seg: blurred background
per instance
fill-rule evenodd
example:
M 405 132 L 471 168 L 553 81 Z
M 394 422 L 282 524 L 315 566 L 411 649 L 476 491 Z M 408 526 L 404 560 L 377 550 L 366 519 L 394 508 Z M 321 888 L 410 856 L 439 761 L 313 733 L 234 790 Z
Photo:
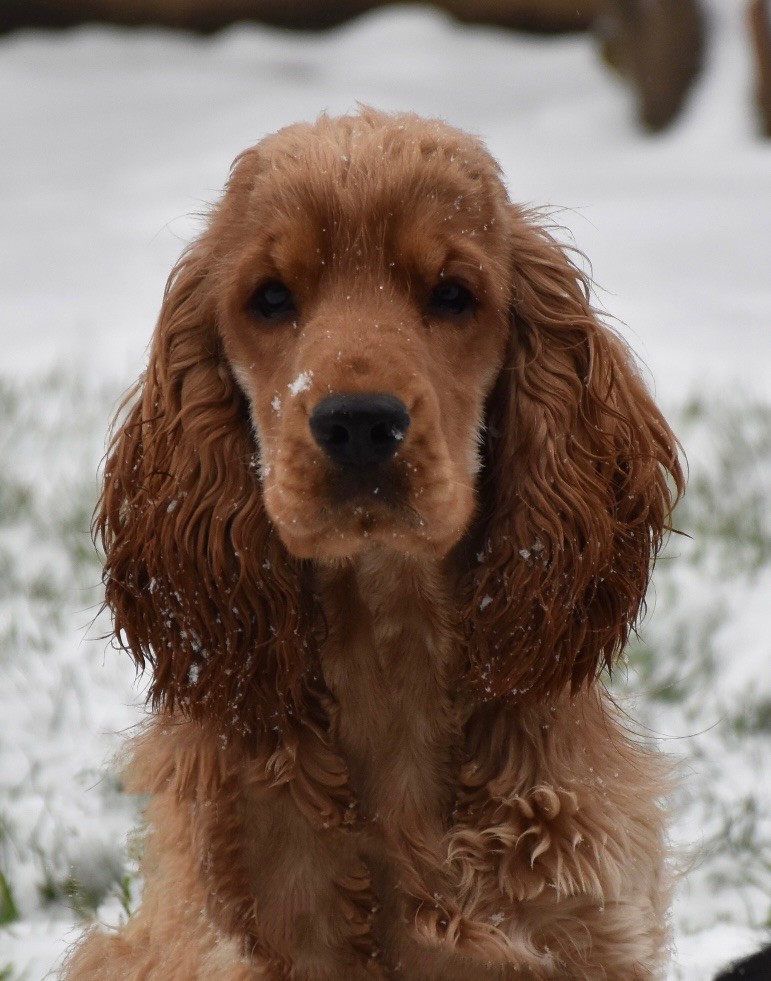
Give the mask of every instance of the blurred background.
M 143 682 L 104 638 L 110 626 L 100 614 L 100 564 L 88 532 L 107 426 L 121 394 L 141 371 L 167 273 L 219 192 L 236 153 L 282 125 L 367 104 L 437 116 L 481 136 L 501 163 L 513 199 L 545 208 L 591 261 L 597 299 L 640 357 L 645 375 L 684 443 L 691 483 L 676 523 L 687 535 L 673 537 L 655 572 L 646 621 L 613 685 L 648 734 L 680 764 L 681 788 L 673 802 L 673 838 L 688 871 L 675 901 L 673 981 L 705 981 L 724 963 L 768 940 L 771 919 L 771 585 L 771 4 L 766 0 L 452 0 L 422 5 L 336 0 L 3 0 L 0 11 L 0 981 L 56 977 L 56 965 L 86 919 L 118 922 L 138 901 L 136 824 L 141 803 L 124 794 L 110 758 L 143 715 Z

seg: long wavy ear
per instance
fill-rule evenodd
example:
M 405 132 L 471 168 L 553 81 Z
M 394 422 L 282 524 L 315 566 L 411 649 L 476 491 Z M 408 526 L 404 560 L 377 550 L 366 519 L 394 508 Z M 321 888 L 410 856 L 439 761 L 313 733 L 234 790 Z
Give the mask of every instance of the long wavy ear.
M 247 408 L 223 356 L 215 324 L 209 276 L 211 250 L 206 232 L 181 259 L 169 278 L 145 376 L 128 397 L 118 417 L 105 468 L 103 493 L 94 518 L 94 531 L 104 547 L 106 602 L 113 614 L 116 638 L 142 669 L 148 661 L 154 670 L 148 694 L 155 708 L 178 708 L 194 718 L 219 719 L 231 733 L 281 729 L 283 719 L 298 711 L 312 658 L 311 600 L 301 564 L 289 557 L 267 518 L 256 471 Z
M 614 662 L 641 610 L 653 562 L 669 527 L 670 513 L 684 486 L 676 439 L 648 393 L 624 342 L 599 320 L 590 303 L 588 280 L 544 227 L 532 215 L 512 207 L 511 226 L 513 297 L 512 324 L 507 360 L 488 405 L 486 459 L 482 488 L 482 538 L 466 617 L 472 681 L 483 701 L 527 694 L 542 698 L 569 686 L 574 692 Z

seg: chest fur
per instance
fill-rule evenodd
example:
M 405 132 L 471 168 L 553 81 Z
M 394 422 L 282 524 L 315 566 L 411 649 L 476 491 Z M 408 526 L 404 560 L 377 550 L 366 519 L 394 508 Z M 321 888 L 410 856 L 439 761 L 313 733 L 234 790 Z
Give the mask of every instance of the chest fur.
M 357 567 L 327 577 L 322 590 L 330 631 L 321 655 L 325 681 L 334 699 L 333 724 L 336 740 L 349 768 L 352 787 L 363 817 L 374 824 L 386 839 L 396 842 L 407 835 L 438 842 L 446 828 L 452 806 L 461 729 L 460 714 L 453 696 L 460 667 L 460 645 L 448 606 L 442 576 L 405 565 L 360 562 Z

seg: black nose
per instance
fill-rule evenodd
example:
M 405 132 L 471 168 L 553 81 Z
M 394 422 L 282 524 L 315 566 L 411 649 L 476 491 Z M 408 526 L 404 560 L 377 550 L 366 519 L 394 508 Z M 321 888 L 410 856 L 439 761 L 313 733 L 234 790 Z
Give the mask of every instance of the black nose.
M 385 394 L 342 394 L 327 397 L 316 406 L 310 418 L 310 428 L 317 443 L 330 459 L 341 466 L 352 467 L 363 467 L 385 461 L 395 454 L 410 424 L 410 416 L 405 406 L 398 398 Z

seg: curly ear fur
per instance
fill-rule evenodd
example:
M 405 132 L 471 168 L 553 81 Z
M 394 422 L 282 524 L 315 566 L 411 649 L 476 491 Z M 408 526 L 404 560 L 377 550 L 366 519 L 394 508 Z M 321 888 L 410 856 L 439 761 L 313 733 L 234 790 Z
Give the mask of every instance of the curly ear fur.
M 514 304 L 507 360 L 488 405 L 486 459 L 482 489 L 483 527 L 479 566 L 471 581 L 468 639 L 473 683 L 483 701 L 525 694 L 548 696 L 569 685 L 574 692 L 614 662 L 641 610 L 653 561 L 670 526 L 669 516 L 684 486 L 677 441 L 651 399 L 624 342 L 599 320 L 590 304 L 588 280 L 534 216 L 513 207 L 511 241 Z
M 314 657 L 310 626 L 311 602 L 302 564 L 288 556 L 266 516 L 254 463 L 255 450 L 244 399 L 222 355 L 207 283 L 210 249 L 206 232 L 182 258 L 169 278 L 145 376 L 127 398 L 112 439 L 105 468 L 103 492 L 93 526 L 105 549 L 106 602 L 113 614 L 115 634 L 142 669 L 148 661 L 154 670 L 149 692 L 153 707 L 178 708 L 193 718 L 221 719 L 229 731 L 246 733 L 259 728 L 281 730 L 283 721 L 299 708 Z

